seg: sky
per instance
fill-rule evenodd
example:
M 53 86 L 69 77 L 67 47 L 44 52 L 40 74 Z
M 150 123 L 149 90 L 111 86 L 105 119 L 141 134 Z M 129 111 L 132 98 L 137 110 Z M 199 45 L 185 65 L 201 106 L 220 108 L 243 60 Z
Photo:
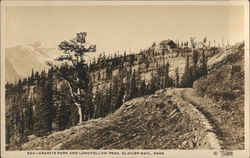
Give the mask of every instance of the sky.
M 156 6 L 148 5 L 126 6 L 122 5 L 118 6 L 98 6 L 19 6 L 6 7 L 5 18 L 5 37 L 6 47 L 12 47 L 21 44 L 26 44 L 36 42 L 43 42 L 46 46 L 56 48 L 59 43 L 64 40 L 69 40 L 73 38 L 77 32 L 88 32 L 87 39 L 88 43 L 97 45 L 97 51 L 102 52 L 132 51 L 136 51 L 147 48 L 154 42 L 159 42 L 166 39 L 178 40 L 189 40 L 190 37 L 196 37 L 196 40 L 201 40 L 206 36 L 208 40 L 221 42 L 223 37 L 225 41 L 229 40 L 230 44 L 244 40 L 244 6 L 237 5 L 225 6 L 221 5 L 215 6 L 206 6 L 190 5 L 186 6 L 176 5 L 160 5 Z

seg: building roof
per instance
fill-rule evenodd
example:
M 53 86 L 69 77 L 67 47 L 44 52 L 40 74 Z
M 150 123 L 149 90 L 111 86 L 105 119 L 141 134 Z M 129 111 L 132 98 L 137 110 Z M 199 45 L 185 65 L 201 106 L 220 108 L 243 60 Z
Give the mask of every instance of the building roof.
M 205 48 L 207 46 L 202 42 L 198 42 L 200 43 L 197 43 L 196 47 L 201 48 Z
M 167 45 L 172 41 L 173 43 L 173 41 L 168 39 L 169 40 L 164 40 L 160 42 L 160 45 L 164 45 L 163 44 Z
M 171 40 L 167 39 L 169 40 L 164 40 L 160 42 L 160 45 L 168 45 L 172 48 L 176 48 L 176 43 L 172 40 Z

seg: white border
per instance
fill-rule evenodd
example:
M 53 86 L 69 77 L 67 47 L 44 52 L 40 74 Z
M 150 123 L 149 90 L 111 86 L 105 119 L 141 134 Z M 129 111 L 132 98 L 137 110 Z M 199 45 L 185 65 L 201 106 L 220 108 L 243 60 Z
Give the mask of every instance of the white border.
M 63 157 L 60 154 L 54 155 L 27 155 L 27 151 L 5 151 L 5 95 L 5 58 L 5 31 L 4 27 L 5 23 L 5 7 L 14 6 L 67 6 L 90 5 L 146 5 L 244 5 L 245 7 L 245 70 L 245 143 L 245 149 L 240 151 L 233 150 L 234 157 L 238 157 L 240 158 L 249 156 L 249 102 L 249 87 L 250 89 L 249 80 L 249 18 L 249 2 L 247 1 L 191 1 L 155 1 L 157 2 L 149 1 L 2 1 L 1 4 L 1 67 L 1 128 L 1 156 L 5 158 L 12 158 L 20 157 L 18 158 L 27 157 L 56 157 Z M 155 156 L 158 157 L 189 157 L 191 158 L 212 157 L 216 158 L 221 156 L 213 155 L 213 150 L 194 150 L 190 151 L 186 150 L 150 150 L 153 151 L 165 151 L 165 156 Z M 65 157 L 150 157 L 148 156 L 130 156 L 118 155 L 120 156 L 104 155 L 99 156 L 93 155 L 62 155 Z M 125 151 L 149 151 L 147 150 L 122 150 Z M 122 151 L 120 150 L 104 150 L 107 151 Z M 91 150 L 94 151 L 101 151 L 99 150 Z M 90 151 L 88 150 L 82 150 L 85 151 Z M 58 152 L 57 150 L 53 152 Z
M 245 127 L 245 142 L 249 142 L 247 143 L 245 143 L 245 148 L 248 152 L 248 156 L 250 157 L 250 143 L 249 141 L 250 133 L 249 129 L 250 117 L 249 118 L 250 112 L 249 108 L 250 100 L 250 92 L 249 90 L 250 86 L 249 81 L 250 83 L 249 73 L 250 75 L 250 67 L 249 62 L 250 64 L 249 51 L 249 3 L 245 5 L 245 18 L 244 16 L 245 22 L 245 28 L 244 32 L 245 36 L 244 42 L 245 42 L 245 78 Z
M 87 5 L 245 5 L 249 3 L 246 1 L 239 0 L 237 1 L 3 1 L 4 6 L 68 6 Z
M 1 61 L 1 157 L 5 149 L 5 128 L 2 127 L 5 127 L 5 43 L 4 39 L 5 35 L 5 28 L 3 27 L 5 23 L 5 7 L 3 3 L 1 3 L 1 59 L 0 57 Z

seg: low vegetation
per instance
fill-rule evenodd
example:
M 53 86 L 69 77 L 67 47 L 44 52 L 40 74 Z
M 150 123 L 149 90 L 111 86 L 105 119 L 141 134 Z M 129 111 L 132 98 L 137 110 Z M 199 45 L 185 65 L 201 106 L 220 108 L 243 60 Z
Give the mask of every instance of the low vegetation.
M 58 47 L 65 53 L 56 61 L 67 61 L 60 65 L 53 65 L 53 63 L 48 63 L 51 67 L 48 71 L 36 72 L 32 71 L 31 75 L 13 84 L 8 82 L 6 85 L 6 134 L 7 150 L 14 150 L 22 149 L 24 143 L 29 142 L 35 137 L 38 139 L 51 138 L 45 148 L 38 145 L 40 149 L 60 148 L 71 149 L 108 148 L 106 149 L 116 148 L 141 148 L 149 149 L 158 148 L 165 149 L 184 148 L 186 149 L 208 147 L 205 145 L 192 145 L 184 147 L 188 141 L 184 144 L 182 139 L 177 137 L 176 133 L 183 134 L 193 129 L 183 122 L 192 119 L 184 113 L 179 113 L 173 120 L 169 118 L 165 120 L 175 108 L 178 109 L 175 104 L 171 104 L 171 99 L 158 104 L 155 99 L 147 105 L 141 102 L 142 99 L 146 100 L 148 96 L 161 89 L 170 88 L 187 88 L 194 87 L 199 95 L 213 97 L 217 103 L 220 99 L 235 101 L 244 95 L 244 86 L 243 82 L 244 76 L 243 53 L 243 49 L 231 49 L 235 53 L 231 53 L 221 60 L 215 62 L 209 63 L 209 59 L 226 52 L 222 49 L 209 44 L 203 48 L 196 48 L 196 43 L 193 37 L 190 41 L 192 47 L 188 48 L 188 42 L 184 42 L 178 43 L 176 48 L 169 50 L 164 46 L 160 52 L 155 49 L 155 43 L 147 49 L 141 51 L 137 54 L 126 54 L 126 52 L 122 55 L 116 53 L 112 56 L 100 55 L 98 59 L 93 61 L 88 65 L 84 60 L 85 53 L 95 51 L 96 46 L 92 45 L 88 47 L 85 46 L 85 42 L 86 33 L 78 33 L 74 39 L 69 41 L 63 41 Z M 65 140 L 69 140 L 74 139 L 71 135 L 82 137 L 82 142 L 75 142 L 78 146 L 74 146 L 74 141 L 65 143 L 55 147 L 54 141 L 55 131 L 59 134 L 65 134 Z M 137 99 L 141 101 L 136 106 L 132 111 L 125 107 Z M 152 124 L 152 129 L 159 126 L 163 128 L 163 133 L 158 133 L 161 131 L 146 131 Z M 108 135 L 112 132 L 117 132 L 119 136 L 107 138 L 103 135 Z M 137 144 L 130 145 L 130 139 L 138 139 Z M 146 137 L 155 143 L 151 144 L 150 141 L 138 143 Z M 124 130 L 130 129 L 130 134 L 119 132 L 116 130 Z M 170 132 L 170 128 L 175 129 L 175 134 Z M 224 77 L 226 82 L 222 82 L 221 77 Z M 79 128 L 83 130 L 81 133 L 77 132 Z M 104 143 L 98 145 L 97 140 Z M 159 140 L 164 138 L 165 143 Z M 132 126 L 127 126 L 130 121 Z M 181 63 L 182 65 L 177 65 L 174 63 Z M 204 43 L 206 43 L 206 38 L 204 38 Z M 226 83 L 231 83 L 229 87 Z M 240 104 L 240 109 L 244 106 Z M 203 131 L 200 135 L 205 135 Z M 237 58 L 240 53 L 241 57 Z M 166 98 L 163 94 L 162 98 Z M 162 110 L 154 110 L 158 108 Z M 187 128 L 183 128 L 184 124 Z M 91 126 L 90 130 L 87 126 Z M 157 140 L 160 144 L 156 144 Z M 183 143 L 183 146 L 178 146 Z M 146 109 L 152 107 L 153 109 Z

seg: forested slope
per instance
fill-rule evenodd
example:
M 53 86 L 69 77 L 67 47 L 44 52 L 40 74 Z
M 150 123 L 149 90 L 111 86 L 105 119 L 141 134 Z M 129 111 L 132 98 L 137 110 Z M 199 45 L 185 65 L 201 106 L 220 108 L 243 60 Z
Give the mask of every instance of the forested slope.
M 221 148 L 220 140 L 225 138 L 207 132 L 214 128 L 209 119 L 198 107 L 183 99 L 182 88 L 194 87 L 199 95 L 211 97 L 219 105 L 221 99 L 213 98 L 213 93 L 217 88 L 204 88 L 199 85 L 213 86 L 221 81 L 217 78 L 213 78 L 221 71 L 228 65 L 232 81 L 242 83 L 244 78 L 243 57 L 235 58 L 233 54 L 244 54 L 242 44 L 230 48 L 231 52 L 214 47 L 209 49 L 185 49 L 179 48 L 171 52 L 157 52 L 151 47 L 136 54 L 128 54 L 109 56 L 102 55 L 87 66 L 81 55 L 80 64 L 73 65 L 66 62 L 60 66 L 52 65 L 48 71 L 36 72 L 32 71 L 30 76 L 14 84 L 6 83 L 6 141 L 8 150 L 33 149 L 56 149 L 123 148 L 158 148 L 167 149 L 178 148 L 189 149 L 212 148 Z M 244 88 L 241 83 L 238 88 L 233 83 L 233 91 L 227 89 L 222 94 L 224 103 L 228 100 L 234 103 L 238 98 L 240 110 L 244 107 L 243 100 Z M 206 124 L 199 127 L 195 119 L 191 117 L 193 113 L 197 114 L 197 119 Z M 238 111 L 240 116 L 234 115 L 242 126 L 242 111 Z M 143 135 L 156 144 L 142 141 Z M 230 136 L 243 138 L 242 133 L 235 133 Z M 66 49 L 67 43 L 62 42 L 60 47 Z M 186 104 L 191 107 L 183 110 L 181 106 Z M 78 142 L 79 137 L 85 140 Z M 166 144 L 160 143 L 162 138 Z M 176 133 L 184 136 L 180 138 Z M 191 123 L 186 125 L 185 120 Z M 171 128 L 176 131 L 172 134 Z M 58 60 L 68 59 L 63 57 Z M 102 142 L 98 147 L 97 142 Z M 159 127 L 163 129 L 155 131 Z M 237 62 L 242 64 L 238 67 Z M 106 138 L 110 133 L 111 137 Z M 225 116 L 221 114 L 219 118 Z M 201 129 L 205 127 L 205 131 Z

